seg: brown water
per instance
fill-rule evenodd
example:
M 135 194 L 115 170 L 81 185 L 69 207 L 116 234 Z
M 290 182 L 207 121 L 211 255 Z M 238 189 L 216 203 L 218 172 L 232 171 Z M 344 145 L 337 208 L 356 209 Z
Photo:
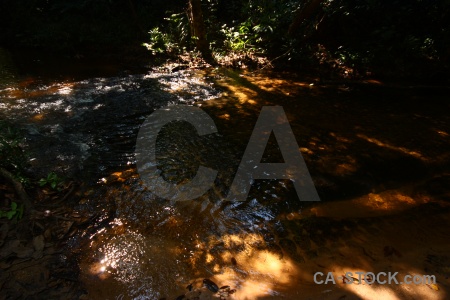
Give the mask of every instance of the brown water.
M 81 281 L 87 290 L 89 299 L 172 299 L 185 293 L 187 299 L 220 298 L 202 286 L 202 278 L 209 278 L 220 286 L 229 285 L 236 293 L 222 296 L 228 299 L 410 299 L 418 298 L 447 299 L 449 291 L 449 248 L 450 124 L 448 88 L 389 86 L 379 82 L 335 83 L 319 86 L 313 77 L 271 72 L 254 73 L 212 69 L 203 71 L 151 72 L 147 74 L 88 78 L 79 81 L 42 78 L 16 78 L 0 91 L 2 99 L 1 116 L 26 129 L 28 147 L 33 154 L 33 167 L 43 173 L 55 169 L 86 182 L 74 209 L 91 222 L 80 227 L 78 233 L 67 241 L 68 249 L 78 261 Z M 236 204 L 222 202 L 231 183 L 262 105 L 281 105 L 285 111 L 322 202 L 314 205 L 299 201 L 289 181 L 257 181 L 250 192 L 248 202 Z M 157 145 L 158 165 L 165 177 L 177 182 L 193 175 L 200 164 L 220 171 L 214 187 L 199 199 L 174 203 L 157 198 L 141 182 L 135 169 L 134 144 L 140 124 L 154 109 L 169 105 L 197 105 L 214 119 L 220 133 L 203 138 L 197 137 L 191 128 L 182 123 L 174 123 L 164 129 Z M 312 278 L 315 272 L 334 272 L 337 277 L 347 271 L 397 271 L 403 274 L 434 274 L 438 279 L 438 285 L 347 285 L 340 282 L 336 285 L 315 285 Z M 280 158 L 276 143 L 271 141 L 265 154 L 266 161 L 277 162 Z M 189 293 L 185 286 L 192 282 L 195 289 Z M 386 247 L 397 250 L 394 254 L 385 251 Z

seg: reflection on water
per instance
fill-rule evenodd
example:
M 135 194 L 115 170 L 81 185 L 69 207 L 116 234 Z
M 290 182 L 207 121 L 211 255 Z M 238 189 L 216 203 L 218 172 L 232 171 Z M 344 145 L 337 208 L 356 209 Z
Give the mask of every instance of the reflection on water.
M 273 214 L 255 201 L 246 209 L 239 209 L 231 207 L 219 212 L 210 211 L 212 207 L 202 209 L 202 203 L 195 201 L 173 204 L 167 207 L 168 202 L 155 199 L 145 193 L 137 195 L 119 190 L 114 191 L 110 188 L 107 196 L 115 199 L 117 207 L 116 218 L 105 227 L 100 228 L 90 236 L 90 241 L 83 251 L 81 263 L 84 281 L 87 285 L 93 299 L 108 298 L 113 299 L 118 295 L 126 295 L 124 299 L 158 299 L 165 296 L 174 298 L 187 292 L 185 288 L 189 283 L 193 284 L 195 291 L 201 293 L 205 299 L 219 298 L 201 285 L 203 278 L 211 278 L 220 286 L 228 285 L 238 290 L 240 295 L 252 298 L 265 295 L 281 295 L 275 287 L 288 283 L 298 272 L 298 263 L 289 258 L 292 253 L 284 255 L 276 240 L 274 233 L 270 233 Z M 295 258 L 302 260 L 298 254 Z M 234 212 L 239 212 L 244 218 Z
M 102 229 L 90 240 L 89 255 L 95 254 L 80 265 L 85 268 L 83 275 L 85 281 L 91 291 L 91 297 L 95 299 L 113 298 L 121 294 L 136 299 L 157 299 L 171 292 L 172 288 L 167 284 L 177 280 L 185 280 L 185 271 L 179 260 L 179 251 L 176 241 L 171 241 L 162 237 L 151 236 L 131 230 L 118 219 L 114 219 L 111 229 Z

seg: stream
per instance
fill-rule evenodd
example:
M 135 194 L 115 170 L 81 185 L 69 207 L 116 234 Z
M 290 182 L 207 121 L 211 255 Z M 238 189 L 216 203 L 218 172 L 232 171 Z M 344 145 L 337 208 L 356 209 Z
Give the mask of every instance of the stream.
M 390 236 L 390 223 L 407 230 L 410 215 L 421 215 L 413 208 L 438 201 L 448 204 L 450 176 L 450 124 L 448 88 L 386 86 L 376 82 L 352 83 L 333 83 L 320 87 L 314 77 L 272 72 L 251 73 L 222 69 L 187 70 L 150 69 L 142 73 L 108 71 L 105 75 L 79 76 L 75 79 L 52 75 L 20 74 L 9 58 L 2 57 L 0 118 L 14 124 L 24 132 L 26 149 L 30 154 L 30 172 L 39 179 L 52 171 L 79 182 L 81 187 L 74 197 L 74 211 L 91 222 L 82 226 L 64 243 L 67 256 L 77 262 L 80 281 L 90 299 L 174 299 L 183 294 L 188 299 L 298 299 L 303 295 L 333 299 L 342 294 L 340 289 L 313 286 L 312 277 L 313 272 L 349 267 L 343 263 L 354 259 L 354 267 L 374 267 L 365 261 L 384 261 L 382 251 L 384 244 L 394 242 L 380 239 L 380 231 Z M 258 180 L 253 184 L 246 202 L 224 202 L 238 168 L 262 106 L 281 105 L 285 111 L 322 203 L 318 204 L 300 201 L 290 180 Z M 159 133 L 156 148 L 157 166 L 165 180 L 178 184 L 194 177 L 200 165 L 219 171 L 214 184 L 205 194 L 193 200 L 173 202 L 158 197 L 142 182 L 136 169 L 135 147 L 139 129 L 148 116 L 157 109 L 175 106 L 193 106 L 202 109 L 213 119 L 218 129 L 217 133 L 199 136 L 191 125 L 180 121 L 169 123 Z M 447 218 L 438 214 L 449 211 L 432 205 L 422 211 L 424 216 L 437 215 L 433 222 L 441 222 L 429 237 L 435 246 L 434 250 L 444 254 Z M 284 162 L 276 141 L 271 135 L 262 162 Z M 203 278 L 209 278 L 219 286 L 230 286 L 215 294 L 203 284 Z M 396 247 L 407 253 L 409 240 Z M 412 259 L 402 266 L 406 271 L 413 264 Z M 408 211 L 404 216 L 391 217 L 402 211 Z M 427 101 L 432 102 L 434 107 L 422 105 Z M 416 226 L 436 226 L 427 223 Z M 429 247 L 423 243 L 425 253 Z

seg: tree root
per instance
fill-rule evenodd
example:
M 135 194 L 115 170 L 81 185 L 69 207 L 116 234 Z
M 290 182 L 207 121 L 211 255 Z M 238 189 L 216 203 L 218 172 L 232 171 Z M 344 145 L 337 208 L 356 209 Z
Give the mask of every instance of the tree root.
M 33 211 L 34 205 L 32 201 L 30 199 L 23 186 L 14 176 L 14 175 L 5 169 L 0 167 L 0 176 L 1 176 L 7 180 L 12 184 L 21 203 L 23 203 L 26 209 L 26 211 Z

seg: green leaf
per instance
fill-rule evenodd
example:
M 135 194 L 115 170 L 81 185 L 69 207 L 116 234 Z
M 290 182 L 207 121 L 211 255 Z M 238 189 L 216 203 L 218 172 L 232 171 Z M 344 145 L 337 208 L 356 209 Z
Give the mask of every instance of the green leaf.
M 39 180 L 39 184 L 41 187 L 47 184 L 47 180 L 43 178 Z
M 17 203 L 16 202 L 12 202 L 11 205 L 11 211 L 16 211 L 17 207 Z
M 6 215 L 8 219 L 9 220 L 13 219 L 12 218 L 16 213 L 15 209 L 14 211 L 10 211 L 6 213 Z
M 57 182 L 55 181 L 51 183 L 51 186 L 54 190 L 56 188 L 57 184 Z

